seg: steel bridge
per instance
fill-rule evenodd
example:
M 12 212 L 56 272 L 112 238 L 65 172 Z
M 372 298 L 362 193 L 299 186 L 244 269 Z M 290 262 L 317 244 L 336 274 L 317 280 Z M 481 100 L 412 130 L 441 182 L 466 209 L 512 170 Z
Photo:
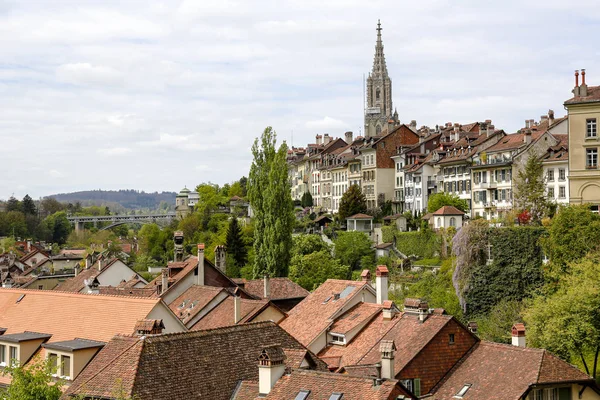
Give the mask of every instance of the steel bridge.
M 110 222 L 110 224 L 100 229 L 101 230 L 105 230 L 121 225 L 131 223 L 139 223 L 143 224 L 150 223 L 165 222 L 169 223 L 176 218 L 176 212 L 170 212 L 165 214 L 151 214 L 129 215 L 90 216 L 71 216 L 66 218 L 75 226 L 76 231 L 80 231 L 84 229 L 84 223 L 93 223 L 95 228 L 99 222 Z

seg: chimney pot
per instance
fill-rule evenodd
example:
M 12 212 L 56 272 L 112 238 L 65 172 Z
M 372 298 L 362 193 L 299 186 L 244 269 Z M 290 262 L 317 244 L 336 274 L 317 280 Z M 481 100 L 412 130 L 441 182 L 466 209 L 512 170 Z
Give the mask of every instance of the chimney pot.
M 380 344 L 381 362 L 381 378 L 390 380 L 391 379 L 395 379 L 395 375 L 394 362 L 396 347 L 393 340 L 381 340 Z
M 345 140 L 347 144 L 351 144 L 353 141 L 353 132 L 351 131 L 349 131 L 345 133 Z
M 204 286 L 205 267 L 204 256 L 204 251 L 205 247 L 204 243 L 201 243 L 197 245 L 198 252 L 197 253 L 198 262 L 197 269 L 197 285 Z
M 263 349 L 258 357 L 259 379 L 259 395 L 263 397 L 269 394 L 278 380 L 284 375 L 286 367 L 285 366 L 285 362 L 286 356 L 283 350 L 280 346 L 271 346 Z
M 241 319 L 241 297 L 239 296 L 234 296 L 234 324 L 237 324 Z
M 371 272 L 367 269 L 366 269 L 362 271 L 361 276 L 361 280 L 365 282 L 370 282 L 371 280 Z
M 578 87 L 579 85 L 579 70 L 575 70 L 575 87 Z
M 388 298 L 388 278 L 389 272 L 387 266 L 383 265 L 378 265 L 376 271 L 376 286 L 377 304 L 383 304 Z
M 585 78 L 586 72 L 585 74 L 585 69 L 581 69 L 581 76 L 582 80 L 581 85 L 584 86 L 586 85 Z
M 267 273 L 264 276 L 264 298 L 270 298 L 271 294 L 270 289 L 270 279 Z
M 165 293 L 168 288 L 168 284 L 169 276 L 168 268 L 163 268 L 161 271 L 161 295 Z

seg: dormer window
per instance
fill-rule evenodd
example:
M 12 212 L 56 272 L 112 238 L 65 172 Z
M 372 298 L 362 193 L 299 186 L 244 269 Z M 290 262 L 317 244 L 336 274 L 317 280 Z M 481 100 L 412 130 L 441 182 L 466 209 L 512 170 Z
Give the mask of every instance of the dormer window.
M 333 344 L 338 344 L 342 345 L 347 343 L 346 342 L 345 335 L 332 333 L 333 334 L 330 334 L 332 339 L 331 340 Z

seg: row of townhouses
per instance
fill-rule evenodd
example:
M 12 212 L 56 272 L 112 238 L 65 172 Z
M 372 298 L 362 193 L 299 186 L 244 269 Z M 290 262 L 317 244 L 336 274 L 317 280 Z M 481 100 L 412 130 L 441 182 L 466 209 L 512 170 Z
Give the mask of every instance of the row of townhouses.
M 314 206 L 320 211 L 337 213 L 343 193 L 352 185 L 358 185 L 367 199 L 367 208 L 373 210 L 388 201 L 392 202 L 394 212 L 425 212 L 430 194 L 442 192 L 452 193 L 468 202 L 471 218 L 500 219 L 514 208 L 513 191 L 518 172 L 532 156 L 542 160 L 548 198 L 558 204 L 589 203 L 597 210 L 600 199 L 600 175 L 598 171 L 598 147 L 597 120 L 600 116 L 600 86 L 588 87 L 585 82 L 585 70 L 575 72 L 575 85 L 572 98 L 565 102 L 567 116 L 557 117 L 552 109 L 538 120 L 528 119 L 523 127 L 513 134 L 495 127 L 490 120 L 462 124 L 449 122 L 432 128 L 425 126 L 418 128 L 414 119 L 409 125 L 400 123 L 397 111 L 392 112 L 391 81 L 388 75 L 381 38 L 381 30 L 379 26 L 373 68 L 367 80 L 364 136 L 354 137 L 353 132 L 346 132 L 343 139 L 324 134 L 316 134 L 316 141 L 304 147 L 292 147 L 288 152 L 289 175 L 293 200 L 300 200 L 305 192 L 312 194 Z

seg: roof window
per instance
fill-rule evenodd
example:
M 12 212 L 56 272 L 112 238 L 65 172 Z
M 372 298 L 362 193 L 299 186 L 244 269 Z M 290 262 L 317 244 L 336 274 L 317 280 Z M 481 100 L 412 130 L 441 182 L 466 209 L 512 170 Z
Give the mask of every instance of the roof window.
M 472 385 L 473 384 L 465 384 L 461 389 L 454 397 L 455 398 L 461 398 L 465 395 Z
M 310 393 L 310 390 L 300 390 L 298 394 L 296 396 L 294 400 L 306 400 L 308 397 Z
M 340 298 L 344 298 L 348 296 L 351 292 L 352 293 L 355 287 L 351 285 L 349 285 L 339 294 Z
M 324 300 L 322 304 L 326 304 L 327 303 L 331 300 L 332 296 L 330 296 Z
M 343 393 L 333 393 L 329 398 L 329 400 L 341 400 L 343 397 Z

